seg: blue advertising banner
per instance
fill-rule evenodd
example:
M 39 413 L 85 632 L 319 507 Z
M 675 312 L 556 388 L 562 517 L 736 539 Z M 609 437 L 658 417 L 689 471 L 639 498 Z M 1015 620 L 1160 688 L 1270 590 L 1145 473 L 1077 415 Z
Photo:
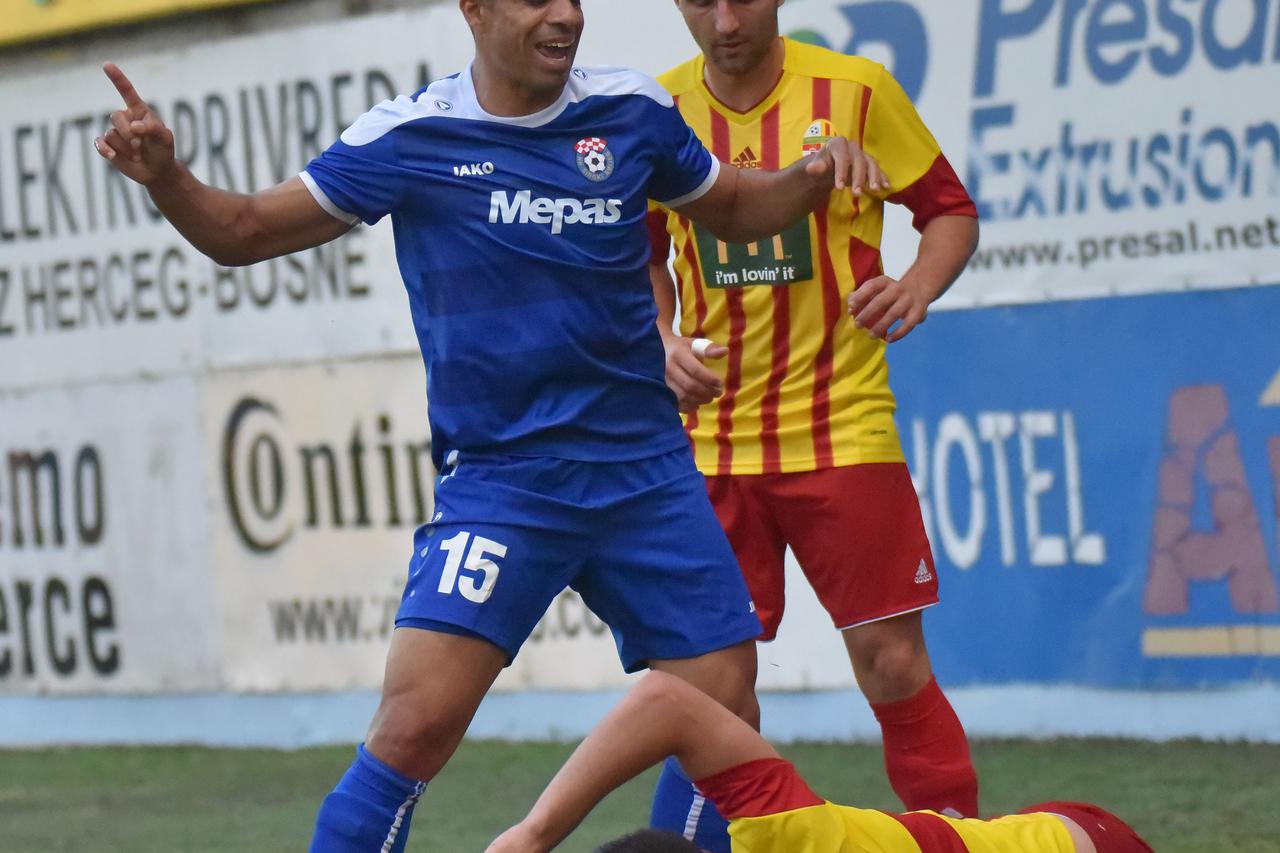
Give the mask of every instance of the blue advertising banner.
M 1103 687 L 1182 688 L 1280 679 L 1280 554 L 1277 531 L 1280 510 L 1280 285 L 937 313 L 926 326 L 890 350 L 894 386 L 900 397 L 898 420 L 941 574 L 944 603 L 926 619 L 934 664 L 947 683 L 1067 683 Z

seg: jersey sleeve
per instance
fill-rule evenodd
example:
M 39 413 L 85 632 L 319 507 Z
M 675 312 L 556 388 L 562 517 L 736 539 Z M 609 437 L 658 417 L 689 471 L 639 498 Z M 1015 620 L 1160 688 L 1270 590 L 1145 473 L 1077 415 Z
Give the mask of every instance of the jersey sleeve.
M 878 161 L 893 186 L 899 189 L 888 197 L 889 201 L 903 205 L 913 212 L 913 226 L 920 232 L 936 217 L 947 215 L 977 216 L 976 206 L 908 97 L 893 76 L 882 68 L 878 80 L 871 93 L 863 133 L 863 148 Z
M 395 120 L 398 113 L 397 102 L 384 102 L 369 111 L 344 132 L 337 141 L 308 164 L 300 176 L 318 203 L 332 216 L 353 225 L 360 220 L 372 225 L 394 209 L 402 197 L 406 172 L 400 167 L 396 143 Z
M 696 781 L 698 790 L 714 804 L 723 816 L 730 820 L 752 817 L 760 817 L 824 804 L 824 800 L 816 795 L 803 780 L 790 762 L 780 758 L 767 758 L 745 763 L 708 778 Z
M 720 165 L 686 123 L 675 106 L 654 105 L 652 131 L 656 138 L 658 148 L 654 168 L 647 191 L 650 198 L 669 208 L 678 207 L 696 200 L 709 190 L 719 175 Z

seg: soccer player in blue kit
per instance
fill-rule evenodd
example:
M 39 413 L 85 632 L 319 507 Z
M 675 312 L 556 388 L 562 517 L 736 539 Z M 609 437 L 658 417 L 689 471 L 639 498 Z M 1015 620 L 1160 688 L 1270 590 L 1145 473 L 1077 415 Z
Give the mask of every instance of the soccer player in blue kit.
M 123 174 L 145 185 L 158 208 L 193 245 L 223 265 L 247 264 L 322 244 L 365 222 L 392 215 L 397 256 L 426 367 L 437 481 L 434 521 L 416 532 L 408 579 L 388 656 L 381 702 L 354 762 L 319 809 L 312 851 L 402 851 L 414 806 L 431 779 L 451 757 L 484 695 L 557 594 L 570 585 L 612 629 L 626 671 L 648 667 L 680 676 L 750 722 L 759 715 L 752 687 L 759 621 L 694 464 L 664 374 L 664 356 L 648 274 L 647 198 L 657 199 L 728 241 L 745 242 L 770 236 L 826 200 L 832 189 L 857 192 L 868 168 L 859 148 L 839 137 L 818 155 L 783 172 L 740 172 L 711 158 L 655 81 L 626 69 L 573 66 L 584 18 L 578 0 L 460 0 L 477 49 L 467 70 L 369 110 L 296 178 L 249 196 L 202 185 L 174 156 L 173 136 L 115 65 L 104 66 L 126 105 L 94 147 Z

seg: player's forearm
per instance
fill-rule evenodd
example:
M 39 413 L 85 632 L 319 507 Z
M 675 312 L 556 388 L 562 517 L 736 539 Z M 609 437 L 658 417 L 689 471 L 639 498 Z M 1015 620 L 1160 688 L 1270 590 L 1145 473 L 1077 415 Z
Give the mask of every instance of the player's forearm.
M 650 675 L 625 697 L 576 749 L 539 798 L 523 823 L 548 850 L 562 841 L 605 796 L 648 768 L 681 751 L 687 737 L 686 710 L 662 688 L 662 679 Z
M 588 736 L 561 769 L 531 811 L 523 825 L 550 848 L 564 839 L 592 808 L 610 792 L 669 756 L 675 756 L 692 779 L 702 779 L 757 759 L 778 757 L 778 753 L 750 726 L 714 700 L 682 680 L 662 672 L 650 672 Z
M 922 233 L 916 260 L 902 277 L 903 282 L 912 284 L 930 303 L 940 297 L 958 278 L 964 270 L 978 244 L 979 227 L 977 219 L 966 216 L 940 216 L 929 222 Z
M 192 245 L 221 265 L 236 266 L 251 264 L 271 256 L 268 252 L 269 241 L 264 228 L 256 219 L 253 196 L 220 190 L 203 184 L 183 164 L 175 162 L 169 174 L 146 185 L 150 196 L 162 214 Z
M 725 242 L 748 243 L 772 237 L 825 202 L 831 191 L 830 175 L 811 176 L 805 169 L 806 162 L 802 160 L 780 171 L 737 169 L 732 173 L 735 179 L 732 195 L 723 206 L 721 215 L 706 225 L 717 237 Z

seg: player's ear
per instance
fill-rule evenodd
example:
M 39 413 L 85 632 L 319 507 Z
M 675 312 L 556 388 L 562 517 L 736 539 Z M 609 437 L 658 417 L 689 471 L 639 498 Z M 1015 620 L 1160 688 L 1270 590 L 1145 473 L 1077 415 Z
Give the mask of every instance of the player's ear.
M 478 23 L 481 21 L 484 8 L 489 4 L 489 0 L 459 0 L 459 8 L 470 28 L 474 31 Z

